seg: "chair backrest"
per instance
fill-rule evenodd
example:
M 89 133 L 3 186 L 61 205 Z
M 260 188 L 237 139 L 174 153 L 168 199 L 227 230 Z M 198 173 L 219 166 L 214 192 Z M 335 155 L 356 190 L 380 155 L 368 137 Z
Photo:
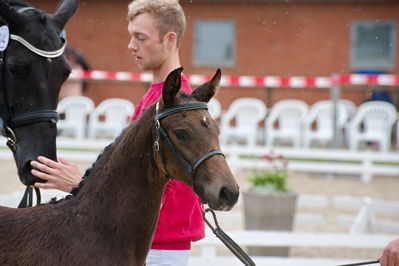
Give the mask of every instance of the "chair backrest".
M 282 100 L 274 104 L 271 109 L 269 115 L 267 119 L 267 123 L 269 127 L 273 125 L 275 121 L 278 121 L 280 129 L 285 128 L 283 129 L 290 130 L 297 130 L 300 126 L 305 116 L 308 112 L 309 107 L 304 101 L 298 100 L 294 100 L 290 99 L 288 100 Z
M 306 119 L 308 123 L 316 122 L 318 130 L 324 130 L 329 131 L 333 130 L 334 109 L 334 105 L 333 101 L 329 100 L 323 100 L 316 103 L 311 106 L 308 114 Z M 355 112 L 354 111 L 351 106 L 346 102 L 340 100 L 337 104 L 337 123 L 338 127 L 342 128 L 349 119 L 351 112 Z
M 68 121 L 77 120 L 81 120 L 86 119 L 86 115 L 90 113 L 94 108 L 94 103 L 90 98 L 83 96 L 71 96 L 61 100 L 58 104 L 57 108 L 57 112 L 65 114 L 65 120 Z
M 134 105 L 129 101 L 125 99 L 115 98 L 111 98 L 103 101 L 97 106 L 91 116 L 90 118 L 98 121 L 100 116 L 104 116 L 104 121 L 107 123 L 112 123 L 120 125 L 126 125 L 129 120 L 133 114 L 134 110 Z
M 340 99 L 339 102 L 343 104 L 345 107 L 348 113 L 348 119 L 350 119 L 355 115 L 357 107 L 353 102 L 347 99 Z
M 395 122 L 397 118 L 397 111 L 393 104 L 387 102 L 381 101 L 371 101 L 361 104 L 358 108 L 355 117 L 352 119 L 355 124 L 363 123 L 364 131 L 379 131 L 384 132 L 391 131 L 392 127 Z
M 208 102 L 208 110 L 212 118 L 215 120 L 220 117 L 222 110 L 220 102 L 217 99 L 213 98 Z
M 236 127 L 252 127 L 256 126 L 265 117 L 266 113 L 266 107 L 263 101 L 255 98 L 241 98 L 234 101 L 229 107 L 226 113 L 222 117 L 222 124 L 226 126 L 230 123 L 231 120 L 235 119 Z

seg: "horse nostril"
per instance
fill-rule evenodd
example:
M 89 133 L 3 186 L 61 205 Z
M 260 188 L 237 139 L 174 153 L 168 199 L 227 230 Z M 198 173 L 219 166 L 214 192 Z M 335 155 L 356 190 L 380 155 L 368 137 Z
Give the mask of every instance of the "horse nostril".
M 219 193 L 219 200 L 222 205 L 226 206 L 231 206 L 235 204 L 237 202 L 238 198 L 238 193 L 233 192 L 232 190 L 227 187 L 222 187 Z
M 32 166 L 31 165 L 31 160 L 28 160 L 28 162 L 27 160 L 23 166 L 22 171 L 22 175 L 25 177 L 29 176 L 30 175 L 31 175 Z

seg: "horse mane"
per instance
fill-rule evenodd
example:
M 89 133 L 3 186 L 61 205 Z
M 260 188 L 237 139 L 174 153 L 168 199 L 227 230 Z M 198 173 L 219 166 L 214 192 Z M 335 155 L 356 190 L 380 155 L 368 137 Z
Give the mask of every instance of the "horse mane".
M 15 7 L 30 7 L 29 5 L 22 1 L 12 0 L 10 0 L 9 3 L 10 6 Z M 2 16 L 0 14 L 0 20 L 2 23 L 6 23 L 6 22 Z
M 56 197 L 52 198 L 47 204 L 57 204 L 65 201 L 77 196 L 80 192 L 85 186 L 87 182 L 95 173 L 97 168 L 106 160 L 110 157 L 112 162 L 112 154 L 116 146 L 123 145 L 126 144 L 120 144 L 121 141 L 127 142 L 126 138 L 123 136 L 129 136 L 128 141 L 137 142 L 137 139 L 140 139 L 139 135 L 142 130 L 138 130 L 138 132 L 131 133 L 135 127 L 140 129 L 144 128 L 142 124 L 146 121 L 152 122 L 155 105 L 155 103 L 148 108 L 145 109 L 139 119 L 135 121 L 132 121 L 130 125 L 124 129 L 118 137 L 112 143 L 105 147 L 103 151 L 99 154 L 96 160 L 91 167 L 86 170 L 78 186 L 72 189 L 69 195 L 67 195 L 63 198 L 56 199 Z M 180 94 L 180 102 L 189 102 L 193 97 L 181 90 Z M 141 139 L 148 139 L 148 136 L 145 136 Z M 137 147 L 141 143 L 136 143 Z
M 112 143 L 105 147 L 103 151 L 99 154 L 96 160 L 91 167 L 86 170 L 82 179 L 77 187 L 73 188 L 69 195 L 67 195 L 63 198 L 57 199 L 56 197 L 52 198 L 47 204 L 58 204 L 75 197 L 79 194 L 86 185 L 88 181 L 96 175 L 98 169 L 104 167 L 104 165 L 112 165 L 114 160 L 118 160 L 119 159 L 112 156 L 114 152 L 118 147 L 122 147 L 127 146 L 128 143 L 136 143 L 132 146 L 139 148 L 142 143 L 137 140 L 142 139 L 147 139 L 152 142 L 152 138 L 149 138 L 148 133 L 143 130 L 145 128 L 151 127 L 151 125 L 145 125 L 148 124 L 152 124 L 153 120 L 153 109 L 155 108 L 155 104 L 150 107 L 146 109 L 138 120 L 132 121 L 130 125 L 126 127 L 116 139 Z

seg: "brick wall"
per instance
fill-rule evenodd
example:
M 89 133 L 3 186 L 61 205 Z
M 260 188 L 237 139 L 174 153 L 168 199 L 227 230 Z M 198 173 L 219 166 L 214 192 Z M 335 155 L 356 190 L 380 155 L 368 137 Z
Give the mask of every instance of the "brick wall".
M 181 61 L 187 73 L 212 75 L 216 68 L 199 68 L 193 66 L 193 22 L 197 19 L 228 19 L 236 21 L 236 59 L 235 66 L 231 68 L 222 68 L 223 73 L 229 75 L 253 75 L 262 76 L 266 75 L 287 76 L 328 76 L 334 73 L 350 73 L 350 29 L 352 20 L 394 20 L 399 27 L 399 2 L 372 2 L 330 3 L 310 2 L 278 3 L 254 3 L 250 1 L 246 3 L 199 3 L 194 0 L 181 3 L 188 19 L 188 29 L 181 48 Z M 128 1 L 85 0 L 81 2 L 78 12 L 67 27 L 69 46 L 82 50 L 94 69 L 113 71 L 139 71 L 127 49 L 128 41 L 126 13 Z M 222 88 L 217 97 L 222 101 L 223 107 L 227 107 L 234 99 L 245 96 L 269 99 L 268 106 L 276 101 L 285 98 L 303 99 L 310 104 L 318 100 L 330 98 L 329 90 L 301 89 L 273 89 L 268 95 L 265 88 L 236 88 Z M 134 104 L 145 92 L 148 84 L 108 83 L 91 83 L 86 94 L 98 102 L 109 97 L 120 97 L 130 99 Z M 351 99 L 359 105 L 368 94 L 371 88 L 350 88 L 343 91 L 342 97 Z M 32 5 L 50 12 L 54 11 L 57 4 L 55 0 L 30 0 Z M 399 73 L 399 67 L 397 63 L 391 73 Z M 399 52 L 396 51 L 396 62 L 399 62 Z M 396 91 L 392 96 L 397 100 Z

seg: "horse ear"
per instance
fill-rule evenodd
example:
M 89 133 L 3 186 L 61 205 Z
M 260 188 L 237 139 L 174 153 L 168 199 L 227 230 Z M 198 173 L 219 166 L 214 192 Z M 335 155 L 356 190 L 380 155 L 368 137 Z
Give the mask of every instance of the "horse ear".
M 0 16 L 6 20 L 10 26 L 14 26 L 23 24 L 25 21 L 25 19 L 23 15 L 19 13 L 14 9 L 12 8 L 8 2 L 9 1 L 4 0 L 0 0 Z
M 215 74 L 211 80 L 202 85 L 193 91 L 192 96 L 193 96 L 200 101 L 207 102 L 214 96 L 219 86 L 221 78 L 221 70 L 219 69 L 218 68 Z
M 59 30 L 65 29 L 64 28 L 69 19 L 73 16 L 77 9 L 79 0 L 63 0 L 59 5 L 56 10 L 56 12 L 53 16 L 53 20 L 54 20 Z
M 163 88 L 162 97 L 165 108 L 168 108 L 174 106 L 176 102 L 176 96 L 181 86 L 181 74 L 184 68 L 180 67 L 170 72 L 165 81 Z

